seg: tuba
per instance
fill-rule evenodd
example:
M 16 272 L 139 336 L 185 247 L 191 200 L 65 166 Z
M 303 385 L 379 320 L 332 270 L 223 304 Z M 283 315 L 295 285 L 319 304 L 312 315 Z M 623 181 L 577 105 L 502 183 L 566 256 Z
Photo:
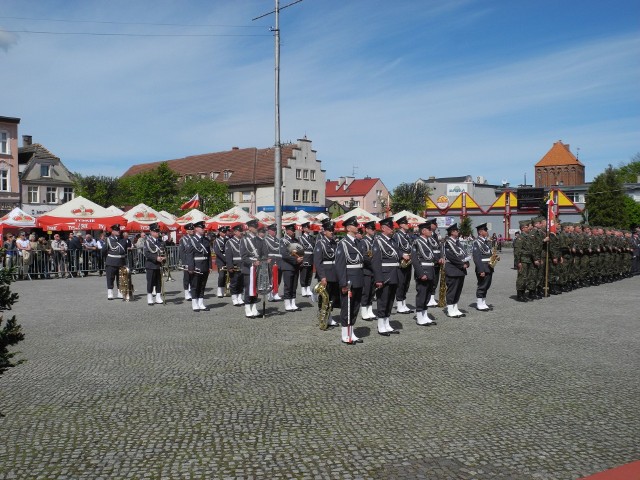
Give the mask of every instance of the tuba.
M 131 272 L 129 268 L 125 266 L 121 266 L 118 271 L 118 276 L 119 288 L 123 296 L 123 301 L 130 301 L 133 297 L 134 289 L 132 281 Z
M 327 330 L 329 316 L 331 312 L 331 308 L 329 296 L 325 286 L 321 283 L 317 283 L 313 289 L 313 291 L 317 294 L 318 300 L 319 309 L 318 314 L 318 325 L 321 330 Z
M 288 252 L 293 256 L 297 258 L 304 258 L 304 249 L 301 244 L 293 242 L 288 245 Z
M 403 258 L 400 260 L 399 267 L 403 269 L 408 268 L 411 264 L 411 259 L 407 259 Z

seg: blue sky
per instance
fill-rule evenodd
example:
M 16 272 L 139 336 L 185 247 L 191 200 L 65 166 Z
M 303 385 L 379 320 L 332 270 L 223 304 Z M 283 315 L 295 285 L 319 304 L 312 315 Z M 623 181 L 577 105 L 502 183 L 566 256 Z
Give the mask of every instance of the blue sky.
M 640 1 L 553 0 L 524 1 L 415 0 L 306 0 L 281 12 L 281 140 L 311 139 L 329 179 L 347 175 L 380 177 L 388 187 L 427 176 L 483 175 L 491 184 L 506 180 L 515 185 L 533 179 L 533 165 L 560 139 L 586 164 L 588 181 L 610 164 L 627 163 L 640 149 Z M 28 134 L 58 155 L 73 172 L 119 176 L 132 164 L 242 147 L 268 147 L 274 144 L 274 72 L 273 16 L 252 22 L 252 18 L 272 10 L 275 2 L 264 0 L 115 0 L 107 2 L 99 0 L 4 0 L 0 13 L 1 115 L 21 118 L 20 134 Z M 23 32 L 90 33 L 94 35 L 54 35 Z M 208 36 L 154 36 L 150 35 L 204 35 Z

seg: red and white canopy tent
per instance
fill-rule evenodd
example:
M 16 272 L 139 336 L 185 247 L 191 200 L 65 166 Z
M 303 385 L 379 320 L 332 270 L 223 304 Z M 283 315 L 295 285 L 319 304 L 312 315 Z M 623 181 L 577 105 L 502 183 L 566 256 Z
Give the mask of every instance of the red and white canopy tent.
M 158 223 L 161 230 L 176 230 L 179 226 L 176 221 L 163 215 L 159 212 L 143 203 L 140 203 L 126 212 L 125 211 L 124 217 L 127 222 L 126 230 L 141 231 L 149 231 L 149 226 L 154 223 Z
M 123 215 L 125 212 L 119 208 L 113 205 L 110 206 L 106 208 L 106 209 L 114 214 L 119 215 Z
M 299 210 L 298 212 L 293 213 L 289 213 L 283 214 L 282 221 L 282 225 L 294 224 L 296 225 L 296 229 L 300 230 L 303 223 L 311 222 L 310 229 L 314 231 L 321 231 L 321 224 L 317 222 L 315 217 L 308 213 L 303 210 Z
M 83 197 L 79 196 L 70 201 L 52 210 L 36 219 L 36 225 L 44 230 L 61 231 L 90 230 L 107 230 L 112 224 L 126 224 L 126 219 L 121 215 L 116 214 L 97 204 Z
M 234 206 L 230 209 L 215 216 L 206 221 L 206 228 L 210 230 L 218 229 L 221 226 L 225 226 L 232 227 L 239 224 L 243 225 L 250 220 L 257 218 L 239 207 Z
M 0 218 L 0 232 L 4 232 L 5 229 L 35 228 L 36 224 L 36 218 L 26 213 L 17 207 Z
M 377 222 L 380 221 L 380 218 L 371 214 L 360 207 L 357 207 L 337 217 L 333 220 L 335 223 L 335 231 L 344 231 L 343 221 L 356 215 L 358 223 L 358 227 L 362 227 L 366 223 L 373 221 Z
M 170 219 L 175 221 L 178 217 L 175 215 L 171 213 L 164 210 L 160 210 L 159 213 L 164 216 Z
M 255 216 L 259 221 L 265 224 L 270 225 L 276 223 L 276 220 L 275 215 L 272 214 L 264 211 L 261 211 L 257 213 L 256 212 Z
M 405 210 L 397 213 L 393 215 L 394 222 L 403 217 L 406 217 L 410 227 L 416 227 L 420 224 L 424 223 L 428 220 L 422 217 Z
M 193 223 L 203 221 L 208 221 L 211 217 L 207 215 L 199 210 L 194 208 L 182 216 L 177 218 L 176 221 L 184 230 L 184 226 L 188 223 Z

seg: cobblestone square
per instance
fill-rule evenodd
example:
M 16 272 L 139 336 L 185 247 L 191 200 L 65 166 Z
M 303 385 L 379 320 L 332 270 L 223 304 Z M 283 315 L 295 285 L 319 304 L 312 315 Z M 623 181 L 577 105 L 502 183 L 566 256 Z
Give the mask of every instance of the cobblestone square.
M 168 305 L 146 306 L 144 275 L 134 275 L 135 302 L 107 301 L 105 279 L 100 277 L 15 282 L 12 287 L 21 296 L 17 305 L 3 315 L 16 315 L 27 337 L 18 347 L 27 362 L 0 376 L 0 432 L 0 479 L 249 479 L 253 478 L 348 479 L 573 479 L 640 459 L 640 350 L 639 277 L 579 290 L 524 304 L 513 301 L 515 276 L 510 252 L 504 252 L 486 302 L 495 309 L 486 313 L 475 311 L 475 275 L 467 276 L 460 305 L 468 316 L 449 320 L 439 308 L 430 310 L 439 324 L 428 328 L 417 326 L 411 315 L 394 315 L 391 324 L 402 332 L 389 338 L 377 335 L 375 322 L 357 320 L 356 332 L 365 342 L 351 347 L 340 343 L 338 330 L 323 332 L 316 327 L 316 308 L 306 299 L 297 299 L 302 312 L 284 314 L 282 304 L 269 303 L 267 319 L 245 319 L 244 310 L 214 297 L 215 273 L 209 279 L 206 303 L 212 310 L 196 314 L 182 298 L 181 281 L 168 282 Z M 413 280 L 408 303 L 412 306 L 415 293 Z

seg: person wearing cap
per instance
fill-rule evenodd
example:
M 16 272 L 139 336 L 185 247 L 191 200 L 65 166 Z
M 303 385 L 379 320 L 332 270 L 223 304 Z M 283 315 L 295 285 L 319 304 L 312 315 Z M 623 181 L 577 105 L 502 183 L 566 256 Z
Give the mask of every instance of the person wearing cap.
M 530 251 L 530 237 L 528 233 L 530 226 L 530 220 L 521 220 L 519 223 L 520 233 L 513 242 L 514 256 L 514 262 L 517 269 L 516 289 L 517 293 L 517 301 L 523 302 L 527 302 L 526 290 L 528 285 L 531 269 L 532 259 Z
M 488 311 L 491 309 L 486 303 L 486 296 L 492 282 L 493 270 L 489 263 L 492 256 L 492 250 L 491 243 L 488 237 L 488 231 L 487 224 L 483 223 L 476 227 L 478 237 L 473 241 L 472 254 L 475 266 L 475 271 L 477 280 L 476 299 L 476 309 L 480 311 Z
M 181 237 L 178 247 L 178 256 L 181 264 L 185 267 L 183 271 L 183 282 L 184 296 L 185 300 L 192 300 L 191 290 L 191 286 L 193 282 L 192 278 L 193 274 L 189 272 L 188 268 L 186 268 L 187 264 L 186 253 L 190 243 L 190 238 L 194 233 L 194 228 L 193 223 L 188 223 L 183 226 L 186 234 Z
M 155 289 L 155 303 L 160 304 L 164 303 L 161 290 L 161 285 L 162 265 L 166 258 L 163 254 L 164 246 L 159 237 L 160 231 L 160 226 L 156 223 L 149 224 L 150 235 L 146 236 L 143 250 L 143 254 L 145 259 L 145 264 L 147 283 L 147 299 L 148 305 L 154 305 L 153 292 Z
M 189 243 L 186 252 L 187 266 L 188 270 L 191 274 L 192 284 L 191 283 L 192 309 L 194 312 L 205 311 L 209 310 L 204 303 L 204 294 L 211 266 L 211 252 L 209 239 L 205 234 L 205 229 L 206 225 L 204 221 L 200 221 L 193 224 L 194 230 L 194 235 L 189 236 Z
M 371 265 L 375 228 L 376 222 L 372 221 L 364 224 L 364 233 L 357 243 L 363 255 L 364 260 L 363 265 L 364 282 L 361 303 L 361 317 L 365 320 L 373 320 L 377 318 L 373 311 L 374 286 L 372 264 Z
M 533 299 L 540 299 L 544 297 L 543 287 L 545 275 L 545 260 L 546 254 L 545 239 L 546 231 L 543 230 L 542 222 L 544 217 L 539 216 L 531 219 L 531 227 L 529 231 L 533 260 L 531 274 L 533 284 L 530 289 L 534 292 Z
M 549 293 L 554 295 L 561 294 L 561 275 L 562 259 L 559 234 L 549 230 L 548 236 L 549 238 L 548 246 L 549 252 Z M 556 223 L 556 229 L 557 227 L 557 221 Z
M 244 277 L 244 288 L 245 316 L 248 318 L 257 318 L 259 314 L 257 309 L 258 295 L 256 283 L 257 275 L 257 269 L 262 259 L 266 258 L 263 241 L 257 235 L 258 219 L 250 219 L 246 224 L 247 229 L 240 243 L 241 267 L 241 271 Z
M 334 237 L 335 224 L 328 218 L 322 221 L 322 232 L 315 244 L 314 250 L 313 261 L 318 282 L 324 286 L 328 295 L 332 310 L 341 308 L 341 297 L 338 284 L 338 278 L 335 269 L 335 254 L 337 247 L 337 243 Z M 337 318 L 339 321 L 339 317 L 329 317 L 329 326 L 333 327 L 338 325 Z
M 405 261 L 406 266 L 397 270 L 398 279 L 398 283 L 396 291 L 396 300 L 397 304 L 396 309 L 397 313 L 409 314 L 414 312 L 406 305 L 406 296 L 410 285 L 411 275 L 411 257 L 412 239 L 409 233 L 408 219 L 404 216 L 396 220 L 399 229 L 393 234 L 392 240 L 401 258 L 401 262 Z
M 306 222 L 301 224 L 302 232 L 303 232 L 298 239 L 304 250 L 304 256 L 303 261 L 300 267 L 300 277 L 301 295 L 304 297 L 312 297 L 311 284 L 313 269 L 313 255 L 316 239 L 315 237 L 311 235 L 310 222 Z
M 303 251 L 301 245 L 295 241 L 295 224 L 289 224 L 285 226 L 285 233 L 280 242 L 280 254 L 282 255 L 281 270 L 284 286 L 283 297 L 285 305 L 286 312 L 293 312 L 301 310 L 295 303 L 298 280 L 300 267 L 303 261 Z M 293 243 L 295 247 L 299 247 L 298 254 L 294 256 L 290 248 Z
M 341 342 L 347 344 L 363 343 L 361 339 L 357 337 L 353 331 L 360 305 L 364 280 L 363 266 L 364 256 L 356 243 L 356 234 L 358 227 L 357 216 L 350 216 L 342 222 L 347 234 L 337 245 L 335 256 L 335 267 L 341 299 L 341 310 L 340 314 L 341 326 Z
M 371 263 L 374 274 L 374 278 L 377 300 L 377 308 L 376 315 L 378 319 L 378 325 L 377 330 L 379 335 L 386 336 L 401 333 L 390 326 L 390 318 L 391 312 L 396 295 L 396 290 L 398 286 L 398 277 L 399 261 L 401 257 L 392 240 L 394 219 L 391 216 L 380 221 L 381 233 L 376 236 L 372 249 L 372 259 Z
M 438 259 L 434 266 L 435 272 L 435 277 L 432 283 L 431 290 L 429 297 L 428 307 L 434 307 L 438 306 L 438 302 L 435 298 L 435 294 L 438 290 L 438 286 L 440 278 L 440 269 L 444 266 L 445 260 L 442 255 L 441 250 L 441 241 L 438 234 L 438 228 L 437 219 L 435 217 L 429 221 L 431 232 L 431 236 L 427 238 L 427 240 L 434 254 L 437 255 Z
M 219 236 L 214 239 L 213 246 L 213 252 L 215 257 L 215 261 L 218 273 L 217 284 L 217 290 L 216 295 L 218 299 L 224 297 L 224 290 L 226 286 L 226 277 L 224 269 L 226 265 L 225 253 L 226 243 L 228 239 L 227 234 L 229 227 L 225 226 L 221 226 L 219 229 Z
M 272 224 L 267 227 L 266 235 L 264 238 L 264 243 L 268 258 L 271 266 L 270 271 L 270 280 L 272 285 L 272 289 L 269 293 L 267 299 L 274 302 L 281 300 L 278 291 L 282 279 L 280 273 L 280 261 L 281 259 L 279 239 L 277 237 L 277 224 Z
M 229 287 L 233 305 L 236 306 L 241 306 L 245 303 L 242 297 L 244 290 L 244 276 L 241 271 L 241 267 L 242 259 L 240 251 L 240 245 L 243 234 L 243 229 L 242 225 L 236 225 L 232 228 L 233 236 L 227 242 L 225 248 L 225 258 L 227 274 L 229 277 Z
M 447 304 L 447 317 L 458 318 L 466 315 L 459 310 L 458 306 L 469 264 L 470 259 L 461 244 L 459 238 L 459 229 L 457 223 L 446 228 L 448 235 L 445 240 L 444 247 L 444 254 L 446 259 L 445 268 L 445 278 L 447 290 L 446 296 Z
M 121 228 L 119 224 L 111 225 L 111 233 L 102 246 L 101 253 L 102 257 L 105 258 L 105 273 L 107 285 L 107 300 L 113 300 L 114 279 L 118 287 L 117 294 L 117 298 L 123 298 L 123 294 L 120 290 L 119 279 L 119 271 L 120 267 L 126 266 L 127 254 L 127 247 L 126 243 L 120 236 L 120 232 Z
M 419 225 L 418 229 L 420 236 L 416 238 L 412 246 L 412 263 L 416 285 L 416 321 L 417 325 L 424 326 L 436 325 L 436 322 L 431 319 L 428 315 L 428 302 L 436 276 L 435 266 L 438 265 L 440 258 L 439 243 L 435 249 L 430 240 L 432 237 L 433 232 L 431 228 L 431 222 L 426 222 Z

